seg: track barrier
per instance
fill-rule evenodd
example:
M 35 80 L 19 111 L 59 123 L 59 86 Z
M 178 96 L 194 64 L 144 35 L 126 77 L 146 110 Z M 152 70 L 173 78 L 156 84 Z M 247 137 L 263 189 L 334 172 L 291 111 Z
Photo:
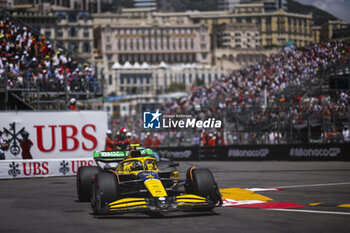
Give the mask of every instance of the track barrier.
M 204 160 L 217 160 L 248 161 L 264 161 L 268 160 L 285 161 L 350 161 L 350 144 L 281 144 L 277 145 L 243 145 L 221 146 L 211 147 L 207 146 L 201 147 L 165 147 L 153 148 L 160 156 L 180 161 L 183 160 L 193 161 Z

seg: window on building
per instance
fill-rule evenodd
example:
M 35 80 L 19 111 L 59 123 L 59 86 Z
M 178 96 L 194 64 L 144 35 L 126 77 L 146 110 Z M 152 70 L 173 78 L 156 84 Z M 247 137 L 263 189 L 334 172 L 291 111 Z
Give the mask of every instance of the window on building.
M 51 37 L 51 31 L 45 31 L 44 35 L 46 36 L 44 37 L 49 37 L 47 38 Z
M 111 61 L 113 56 L 110 54 L 107 55 L 107 60 L 110 61 Z
M 85 53 L 89 53 L 91 51 L 90 44 L 89 42 L 84 42 L 83 45 L 83 52 Z
M 167 74 L 164 74 L 163 79 L 164 86 L 167 87 L 168 86 L 167 83 Z
M 69 44 L 69 49 L 75 52 L 78 52 L 79 47 L 78 43 L 74 42 L 70 43 Z
M 77 15 L 74 13 L 70 13 L 68 16 L 68 21 L 71 22 L 76 22 L 77 20 Z
M 152 48 L 152 43 L 151 36 L 149 33 L 148 38 L 148 47 L 150 51 Z M 150 32 L 150 31 L 149 30 L 149 32 Z
M 166 41 L 167 50 L 168 49 L 170 49 L 170 40 L 169 36 L 167 36 Z
M 58 31 L 57 33 L 57 37 L 60 38 L 64 37 L 63 36 L 63 32 L 62 31 Z
M 106 45 L 106 50 L 109 51 L 111 50 L 111 45 Z
M 109 85 L 112 85 L 112 75 L 109 75 L 108 77 L 108 81 Z
M 134 48 L 134 43 L 132 42 L 134 42 L 133 38 L 130 38 L 129 43 L 130 41 L 130 49 L 133 50 Z
M 77 35 L 76 29 L 73 27 L 70 28 L 70 34 L 69 32 L 70 37 L 76 37 Z
M 136 49 L 139 50 L 140 48 L 139 38 L 137 38 L 136 41 Z
M 90 35 L 89 31 L 84 31 L 83 36 L 84 38 L 88 38 Z M 109 40 L 109 36 L 107 36 L 108 39 L 107 40 L 108 43 L 110 39 Z

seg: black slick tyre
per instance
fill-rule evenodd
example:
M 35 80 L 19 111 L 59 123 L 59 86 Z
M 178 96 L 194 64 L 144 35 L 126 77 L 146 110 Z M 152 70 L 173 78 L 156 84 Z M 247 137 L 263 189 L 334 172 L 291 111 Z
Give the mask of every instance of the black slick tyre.
M 99 172 L 99 168 L 96 166 L 82 166 L 84 167 L 79 167 L 78 170 L 76 177 L 76 181 L 77 189 L 78 200 L 81 202 L 86 202 L 90 201 L 91 195 L 91 185 L 93 181 L 93 177 Z
M 220 202 L 221 202 L 221 196 L 219 192 L 218 187 L 215 181 L 214 177 L 212 173 L 209 169 L 201 168 L 195 168 L 191 169 L 191 168 L 187 171 L 186 178 L 186 183 L 185 188 L 187 193 L 189 193 L 208 198 L 210 202 L 210 207 L 206 208 L 203 208 L 203 210 L 207 210 L 212 209 Z
M 92 194 L 91 203 L 93 210 L 94 214 L 104 214 L 106 211 L 106 206 L 107 204 L 117 200 L 119 195 L 119 184 L 117 183 L 117 179 L 116 175 L 109 173 L 98 173 L 95 177 L 94 183 L 92 185 Z

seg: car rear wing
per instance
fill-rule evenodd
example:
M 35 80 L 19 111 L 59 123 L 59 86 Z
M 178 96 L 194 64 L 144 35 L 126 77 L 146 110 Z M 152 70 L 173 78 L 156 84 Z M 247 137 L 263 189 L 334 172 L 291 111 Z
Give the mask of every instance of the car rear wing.
M 98 161 L 105 162 L 118 162 L 123 160 L 127 158 L 128 154 L 128 151 L 107 151 L 97 152 L 97 151 L 93 153 L 93 157 L 96 162 Z

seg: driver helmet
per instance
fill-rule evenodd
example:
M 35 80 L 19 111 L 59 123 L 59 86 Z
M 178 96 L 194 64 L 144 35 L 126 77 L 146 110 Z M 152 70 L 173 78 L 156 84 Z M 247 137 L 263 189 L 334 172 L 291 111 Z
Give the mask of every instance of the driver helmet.
M 76 99 L 75 98 L 71 98 L 70 102 L 73 106 L 76 102 Z
M 112 131 L 108 129 L 106 132 L 107 135 L 112 135 Z
M 132 133 L 131 132 L 127 132 L 126 135 L 128 137 L 132 137 Z

